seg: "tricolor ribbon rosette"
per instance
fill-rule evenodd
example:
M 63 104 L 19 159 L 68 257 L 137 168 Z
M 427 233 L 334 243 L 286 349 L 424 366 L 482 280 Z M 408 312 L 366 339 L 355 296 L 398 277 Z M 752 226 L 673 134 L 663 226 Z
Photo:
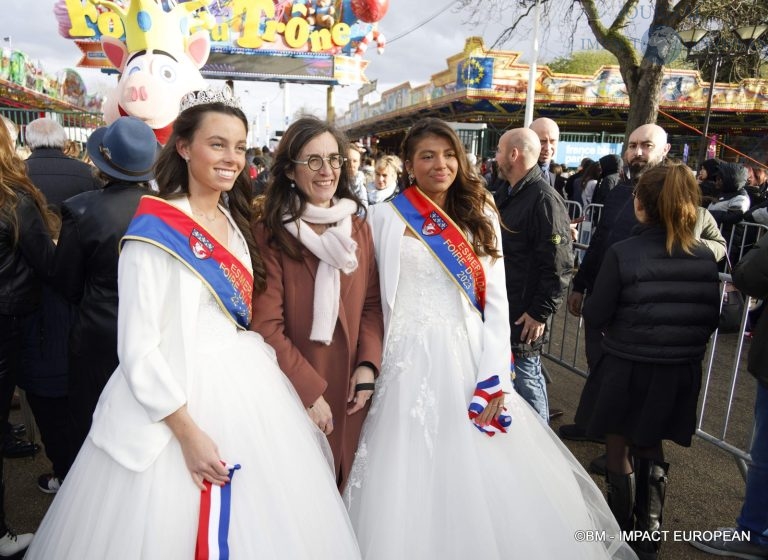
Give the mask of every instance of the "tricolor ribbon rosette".
M 512 416 L 506 413 L 506 408 L 502 407 L 502 412 L 486 426 L 481 426 L 474 422 L 476 418 L 481 415 L 492 399 L 502 396 L 503 394 L 500 381 L 498 375 L 493 375 L 487 379 L 478 383 L 475 390 L 468 409 L 468 415 L 473 424 L 476 428 L 490 437 L 494 436 L 497 433 L 506 433 L 512 421 Z
M 239 464 L 231 465 L 223 464 L 228 469 L 230 481 L 222 486 L 215 485 L 208 481 L 202 481 L 206 489 L 201 491 L 199 521 L 194 560 L 229 560 L 228 534 L 230 518 L 232 480 L 235 470 L 241 469 Z

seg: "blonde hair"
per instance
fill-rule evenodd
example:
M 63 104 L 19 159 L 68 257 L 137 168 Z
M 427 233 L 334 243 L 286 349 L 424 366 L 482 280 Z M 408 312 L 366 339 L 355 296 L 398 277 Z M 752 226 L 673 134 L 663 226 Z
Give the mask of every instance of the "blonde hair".
M 403 166 L 402 162 L 398 156 L 392 155 L 383 155 L 375 161 L 374 169 L 377 169 L 385 167 L 389 167 L 395 171 L 396 178 L 401 176 L 403 170 Z

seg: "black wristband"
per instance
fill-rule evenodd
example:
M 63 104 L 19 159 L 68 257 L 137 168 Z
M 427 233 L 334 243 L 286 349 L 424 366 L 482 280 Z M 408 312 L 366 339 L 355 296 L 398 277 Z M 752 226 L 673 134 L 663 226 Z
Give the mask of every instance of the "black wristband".
M 373 391 L 375 388 L 375 383 L 371 382 L 372 383 L 359 383 L 355 385 L 355 392 L 363 391 L 364 390 L 368 390 Z
M 362 366 L 369 367 L 374 373 L 374 377 L 378 376 L 378 370 L 374 365 L 374 364 L 368 361 L 361 361 L 358 365 L 358 367 Z

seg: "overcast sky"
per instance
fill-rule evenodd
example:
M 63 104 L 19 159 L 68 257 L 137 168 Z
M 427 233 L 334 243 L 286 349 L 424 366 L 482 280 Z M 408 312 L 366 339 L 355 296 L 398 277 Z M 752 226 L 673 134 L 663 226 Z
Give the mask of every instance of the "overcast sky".
M 380 92 L 409 80 L 413 86 L 427 83 L 431 75 L 444 69 L 448 57 L 462 51 L 466 37 L 474 35 L 482 36 L 487 47 L 494 43 L 509 21 L 504 21 L 503 15 L 489 14 L 479 26 L 468 23 L 470 13 L 456 10 L 456 2 L 449 0 L 390 0 L 389 12 L 379 24 L 379 30 L 389 39 L 384 53 L 380 56 L 372 46 L 364 57 L 370 61 L 366 73 L 369 80 L 377 79 Z M 12 45 L 40 62 L 49 73 L 68 67 L 75 67 L 80 58 L 80 52 L 72 40 L 61 37 L 58 32 L 58 23 L 53 12 L 54 0 L 2 0 L 3 17 L 0 21 L 0 37 L 11 37 Z M 281 128 L 284 107 L 283 94 L 277 84 L 241 81 L 235 84 L 236 93 L 245 99 L 245 110 L 252 122 L 264 101 L 268 104 L 272 129 Z M 319 116 L 325 116 L 326 90 L 325 86 L 289 84 L 289 117 L 302 106 L 311 109 Z M 546 26 L 538 61 L 543 62 L 568 52 L 569 45 L 562 37 L 572 32 L 557 25 Z M 102 74 L 98 70 L 80 68 L 79 72 L 86 82 L 89 92 L 106 91 L 113 86 L 115 78 Z M 532 21 L 516 34 L 516 38 L 505 45 L 505 49 L 522 51 L 524 59 L 529 60 L 531 51 Z M 338 114 L 345 112 L 349 102 L 357 98 L 357 86 L 335 87 L 335 106 Z M 578 32 L 573 50 L 580 50 L 585 45 Z M 423 25 L 399 39 L 394 38 L 418 26 Z M 264 134 L 262 119 L 260 135 Z M 584 38 L 591 35 L 580 33 Z

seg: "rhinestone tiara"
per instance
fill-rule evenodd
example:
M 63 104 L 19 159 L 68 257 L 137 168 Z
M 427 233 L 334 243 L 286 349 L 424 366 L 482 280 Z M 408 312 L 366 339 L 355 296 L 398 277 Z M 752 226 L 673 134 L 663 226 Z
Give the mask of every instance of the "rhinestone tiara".
M 219 103 L 242 110 L 240 100 L 232 94 L 231 90 L 226 86 L 221 88 L 211 88 L 190 92 L 184 95 L 180 102 L 180 112 L 192 107 L 205 104 Z

